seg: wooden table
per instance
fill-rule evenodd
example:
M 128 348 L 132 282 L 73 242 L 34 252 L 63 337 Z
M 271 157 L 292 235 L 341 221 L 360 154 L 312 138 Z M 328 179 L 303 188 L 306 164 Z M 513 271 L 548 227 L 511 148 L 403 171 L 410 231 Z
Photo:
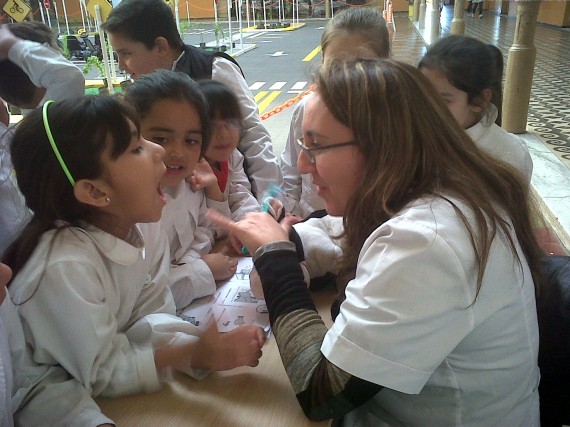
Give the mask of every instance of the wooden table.
M 244 367 L 222 372 L 213 373 L 203 381 L 196 381 L 180 373 L 159 392 L 150 394 L 139 394 L 120 398 L 110 399 L 98 398 L 97 402 L 104 413 L 116 422 L 119 427 L 135 426 L 139 427 L 176 426 L 249 427 L 277 427 L 328 426 L 331 422 L 311 422 L 304 415 L 298 404 L 282 363 L 274 337 L 271 337 L 263 349 L 263 355 L 258 366 L 254 368 Z M 334 295 L 332 291 L 321 291 L 313 295 L 316 304 L 324 318 L 326 323 L 330 325 L 329 307 Z

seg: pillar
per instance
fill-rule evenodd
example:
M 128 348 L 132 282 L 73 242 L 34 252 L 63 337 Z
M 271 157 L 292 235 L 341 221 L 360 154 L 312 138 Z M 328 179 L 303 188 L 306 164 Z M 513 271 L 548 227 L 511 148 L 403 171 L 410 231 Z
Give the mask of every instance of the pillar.
M 419 20 L 419 14 L 420 4 L 420 0 L 414 0 L 413 7 L 413 22 L 418 22 Z
M 429 39 L 431 44 L 435 43 L 439 38 L 440 34 L 440 1 L 444 0 L 432 0 L 431 23 L 430 37 Z
M 426 0 L 421 0 L 421 1 L 419 12 L 419 16 L 418 27 L 419 29 L 423 29 L 425 28 L 425 24 L 426 4 Z
M 451 22 L 451 31 L 450 29 L 451 34 L 463 35 L 465 31 L 464 8 L 464 0 L 455 0 L 454 9 L 454 14 L 453 18 Z
M 514 40 L 508 54 L 504 89 L 503 93 L 502 126 L 508 131 L 514 133 L 522 133 L 526 132 L 527 117 L 536 55 L 536 48 L 534 44 L 534 40 L 537 18 L 541 1 L 534 0 L 517 2 L 517 11 Z

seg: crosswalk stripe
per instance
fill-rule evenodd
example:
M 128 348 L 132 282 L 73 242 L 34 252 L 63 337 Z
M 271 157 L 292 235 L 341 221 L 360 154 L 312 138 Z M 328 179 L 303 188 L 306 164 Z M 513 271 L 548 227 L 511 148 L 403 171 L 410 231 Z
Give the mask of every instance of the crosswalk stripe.
M 273 91 L 264 99 L 260 102 L 258 102 L 259 113 L 261 114 L 268 108 L 271 103 L 281 92 L 282 91 Z
M 306 86 L 307 82 L 297 82 L 292 86 L 291 90 L 301 90 Z
M 268 89 L 271 90 L 279 90 L 283 88 L 287 82 L 276 82 Z
M 260 101 L 263 97 L 267 95 L 268 91 L 259 91 L 254 97 L 254 99 L 256 103 Z
M 260 81 L 262 82 L 257 81 L 259 82 L 256 82 L 250 86 L 249 87 L 250 90 L 258 90 L 267 82 Z

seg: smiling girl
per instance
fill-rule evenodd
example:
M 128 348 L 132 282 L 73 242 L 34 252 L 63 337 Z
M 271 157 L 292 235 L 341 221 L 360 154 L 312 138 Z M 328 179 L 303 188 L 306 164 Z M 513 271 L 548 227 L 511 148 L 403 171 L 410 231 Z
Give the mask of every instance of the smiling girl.
M 138 78 L 128 92 L 127 100 L 133 104 L 141 116 L 141 132 L 144 137 L 162 146 L 165 152 L 166 173 L 162 180 L 166 195 L 166 204 L 161 221 L 169 240 L 171 269 L 169 276 L 169 284 L 173 293 L 177 309 L 185 308 L 193 299 L 213 294 L 216 289 L 216 281 L 227 279 L 235 273 L 237 260 L 220 253 L 210 253 L 213 243 L 214 230 L 205 216 L 208 206 L 219 209 L 218 204 L 223 205 L 223 200 L 207 199 L 204 190 L 193 191 L 186 180 L 190 178 L 203 152 L 207 148 L 210 138 L 210 124 L 207 103 L 198 86 L 191 78 L 181 73 L 165 70 L 159 70 Z

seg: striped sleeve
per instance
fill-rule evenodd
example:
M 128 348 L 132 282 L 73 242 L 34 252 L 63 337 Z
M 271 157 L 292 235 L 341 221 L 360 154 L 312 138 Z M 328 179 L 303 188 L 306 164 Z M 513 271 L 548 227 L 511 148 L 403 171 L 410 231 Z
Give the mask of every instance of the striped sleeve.
M 284 366 L 302 409 L 307 417 L 312 420 L 322 420 L 341 417 L 364 403 L 380 391 L 382 387 L 351 375 L 328 361 L 320 351 L 327 328 L 317 312 L 309 292 L 303 280 L 303 275 L 296 253 L 289 250 L 280 250 L 266 253 L 254 262 L 262 281 L 271 324 Z

